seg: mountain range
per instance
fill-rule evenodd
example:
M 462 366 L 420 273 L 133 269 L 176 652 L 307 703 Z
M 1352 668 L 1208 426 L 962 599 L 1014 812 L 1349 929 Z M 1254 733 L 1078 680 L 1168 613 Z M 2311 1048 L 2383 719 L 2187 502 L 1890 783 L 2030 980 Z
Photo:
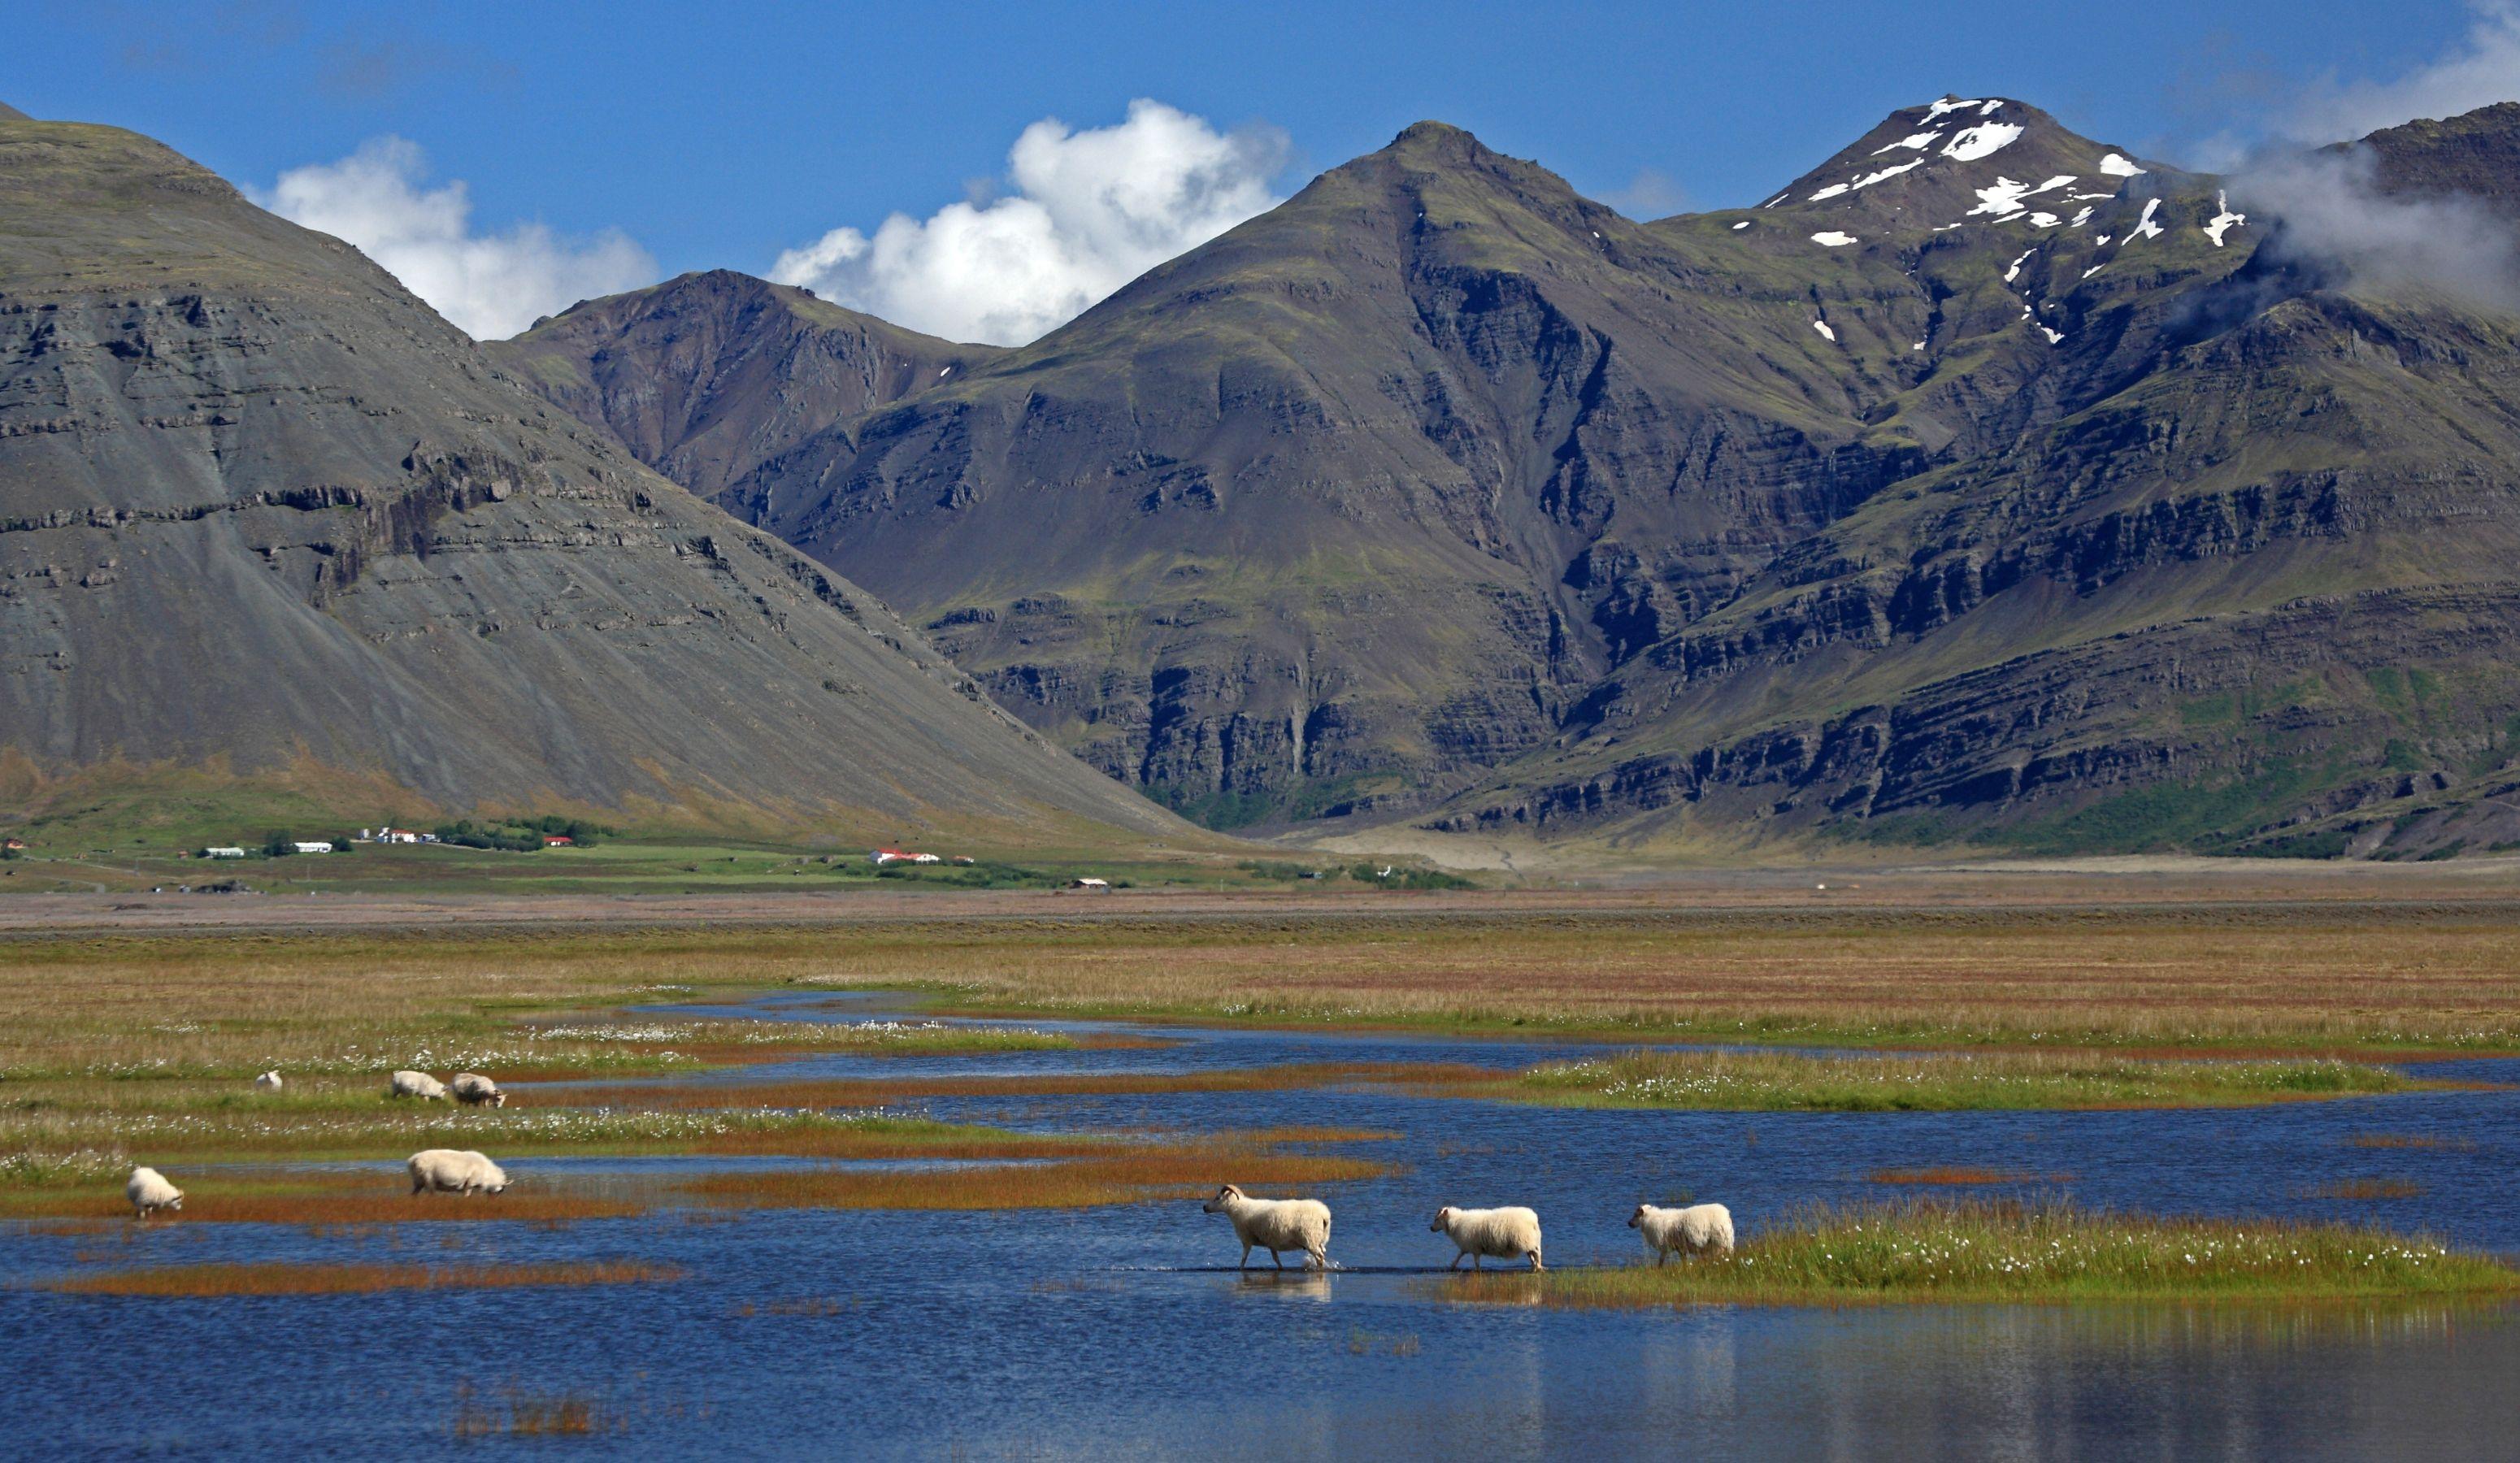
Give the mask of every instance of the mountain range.
M 258 209 L 225 182 L 155 142 L 115 128 L 0 114 L 0 796 L 22 818 L 58 793 L 141 784 L 153 769 L 297 793 L 348 819 L 441 812 L 602 810 L 650 820 L 909 835 L 910 830 L 1142 840 L 1187 829 L 1020 725 L 870 594 L 656 474 L 615 438 L 550 405 L 352 247 Z
M 1755 205 L 1637 222 L 1455 127 L 1424 121 L 1021 348 L 947 343 L 763 280 L 718 270 L 574 306 L 511 341 L 474 344 L 346 244 L 280 221 L 162 146 L 108 126 L 0 119 L 0 801 L 156 768 L 346 788 L 360 803 L 459 810 L 603 810 L 688 822 L 1163 838 L 1190 831 L 1155 802 L 1213 826 L 1410 838 L 1481 832 L 1727 855 L 1825 843 L 2431 857 L 2520 843 L 2518 321 L 2498 289 L 2336 252 L 2333 210 L 2083 137 L 2022 100 L 1948 96 L 1901 111 Z M 2318 158 L 2362 217 L 2395 208 L 2494 244 L 2520 238 L 2520 106 L 2390 129 Z
M 1020 349 L 964 346 L 919 336 L 788 288 L 719 271 L 575 307 L 492 353 L 655 467 L 883 598 L 1015 715 L 1102 771 L 1210 824 L 1515 831 L 1644 847 L 1736 848 L 1816 838 L 2075 851 L 2185 847 L 2247 852 L 2435 854 L 2520 840 L 2519 699 L 2514 317 L 2447 288 L 2350 274 L 2236 186 L 2083 137 L 2019 99 L 1947 97 L 1899 111 L 1759 204 L 1638 223 L 1452 126 L 1423 122 Z M 2508 219 L 2520 107 L 2382 132 L 2341 152 L 2379 200 L 2440 200 Z

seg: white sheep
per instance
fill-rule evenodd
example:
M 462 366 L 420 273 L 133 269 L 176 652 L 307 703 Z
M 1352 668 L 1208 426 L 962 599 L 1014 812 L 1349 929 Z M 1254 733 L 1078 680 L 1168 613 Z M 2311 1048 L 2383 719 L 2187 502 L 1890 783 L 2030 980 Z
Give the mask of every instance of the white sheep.
M 455 1100 L 466 1105 L 486 1105 L 503 1108 L 508 1096 L 492 1080 L 474 1073 L 466 1072 L 457 1074 L 448 1086 Z
M 426 1100 L 443 1100 L 449 1095 L 445 1086 L 428 1074 L 416 1071 L 397 1071 L 390 1074 L 388 1098 L 416 1097 Z
M 1256 1246 L 1269 1249 L 1280 1269 L 1283 1269 L 1282 1251 L 1302 1251 L 1307 1257 L 1307 1267 L 1328 1269 L 1327 1247 L 1330 1236 L 1331 1213 L 1326 1204 L 1312 1199 L 1263 1200 L 1247 1197 L 1236 1184 L 1225 1184 L 1203 1207 L 1203 1212 L 1226 1214 L 1242 1247 L 1239 1268 L 1247 1267 L 1249 1251 Z
M 1675 1251 L 1688 1257 L 1704 1254 L 1729 1255 L 1734 1246 L 1734 1228 L 1729 1209 L 1720 1204 L 1705 1204 L 1680 1209 L 1665 1209 L 1649 1204 L 1640 1204 L 1629 1221 L 1630 1227 L 1639 1229 L 1645 1245 L 1655 1253 L 1657 1267 Z
M 1448 1205 L 1436 1213 L 1430 1230 L 1444 1231 L 1460 1251 L 1449 1268 L 1457 1268 L 1462 1257 L 1471 1259 L 1474 1270 L 1482 1267 L 1482 1257 L 1510 1260 L 1527 1258 L 1534 1272 L 1544 1269 L 1540 1219 L 1532 1209 L 1516 1207 L 1467 1211 Z
M 277 1068 L 257 1076 L 253 1083 L 258 1089 L 266 1091 L 276 1091 L 282 1088 L 283 1081 Z
M 463 1196 L 480 1192 L 496 1195 L 509 1186 L 510 1179 L 496 1164 L 477 1151 L 431 1149 L 413 1154 L 407 1162 L 415 1197 L 425 1192 L 453 1192 Z
M 184 1194 L 155 1169 L 143 1166 L 134 1168 L 126 1184 L 126 1197 L 134 1208 L 137 1217 L 145 1219 L 161 1209 L 181 1211 Z

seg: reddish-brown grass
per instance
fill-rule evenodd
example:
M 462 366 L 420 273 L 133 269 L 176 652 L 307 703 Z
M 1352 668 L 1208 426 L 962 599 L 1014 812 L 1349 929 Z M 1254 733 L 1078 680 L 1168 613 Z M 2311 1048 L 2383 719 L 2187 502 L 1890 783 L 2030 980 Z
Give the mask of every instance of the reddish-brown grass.
M 411 1195 L 400 1175 L 293 1175 L 282 1180 L 204 1179 L 188 1182 L 183 1210 L 155 1216 L 148 1223 L 269 1223 L 324 1226 L 420 1222 L 507 1220 L 551 1223 L 628 1217 L 647 1212 L 651 1205 L 636 1198 L 551 1190 L 484 1196 Z M 131 1218 L 131 1209 L 119 1194 L 74 1189 L 0 1190 L 0 1218 L 82 1220 L 99 1224 Z
M 2366 1200 L 2410 1198 L 2419 1196 L 2425 1191 L 2421 1185 L 2410 1180 L 2391 1178 L 2361 1178 L 2334 1181 L 2309 1187 L 2300 1191 L 2301 1197 L 2336 1200 Z
M 1228 1180 L 1261 1187 L 1311 1184 L 1371 1178 L 1388 1172 L 1387 1166 L 1355 1159 L 1255 1151 L 1160 1149 L 1137 1154 L 1041 1164 L 934 1171 L 820 1171 L 710 1175 L 677 1185 L 678 1191 L 707 1202 L 752 1208 L 982 1210 L 1087 1207 L 1162 1199 L 1203 1197 Z
M 470 1289 L 650 1283 L 680 1279 L 681 1271 L 667 1266 L 614 1261 L 610 1263 L 550 1263 L 504 1265 L 438 1265 L 260 1263 L 138 1268 L 75 1275 L 46 1283 L 42 1288 L 68 1294 L 190 1298 L 296 1295 L 358 1294 L 416 1289 Z
M 1959 1166 L 1937 1166 L 1920 1168 L 1896 1168 L 1873 1170 L 1866 1175 L 1867 1181 L 1878 1184 L 1968 1186 L 2046 1182 L 2058 1183 L 2070 1181 L 2072 1175 Z
M 467 1385 L 459 1391 L 457 1413 L 451 1429 L 456 1437 L 465 1439 L 499 1436 L 584 1436 L 620 1429 L 619 1420 L 607 1414 L 596 1399 L 579 1394 L 542 1395 L 512 1387 L 504 1391 L 497 1405 L 482 1402 Z
M 535 1094 L 536 1105 L 657 1109 L 766 1107 L 799 1109 L 873 1107 L 930 1097 L 1000 1097 L 1148 1094 L 1280 1090 L 1372 1083 L 1434 1086 L 1495 1083 L 1498 1074 L 1470 1064 L 1325 1062 L 1191 1072 L 889 1079 L 835 1079 L 766 1083 L 615 1083 Z
M 2434 1135 L 2362 1133 L 2350 1135 L 2342 1140 L 2346 1146 L 2363 1149 L 2404 1150 L 2434 1150 L 2467 1152 L 2475 1151 L 2477 1144 L 2471 1139 Z

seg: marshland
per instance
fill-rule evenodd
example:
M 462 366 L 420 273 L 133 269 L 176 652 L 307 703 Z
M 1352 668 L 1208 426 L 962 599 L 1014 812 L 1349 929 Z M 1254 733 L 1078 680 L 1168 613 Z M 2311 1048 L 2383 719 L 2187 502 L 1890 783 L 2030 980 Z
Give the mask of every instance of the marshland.
M 1742 1452 L 1823 1446 L 1828 1408 L 1887 1437 L 1925 1426 L 1905 1384 L 2008 1387 L 2015 1402 L 1967 1424 L 1980 1444 L 2088 1425 L 2090 1397 L 2141 1381 L 2160 1405 L 2138 1429 L 2165 1448 L 2201 1435 L 2236 1396 L 2266 1443 L 2408 1423 L 2411 1396 L 2520 1363 L 2515 1328 L 2520 907 L 2488 900 L 2165 904 L 1983 900 L 1903 909 L 1628 897 L 1553 909 L 1432 893 L 1346 908 L 1294 898 L 1053 912 L 1036 902 L 733 922 L 502 917 L 420 927 L 154 928 L 101 910 L 87 928 L 13 934 L 0 949 L 0 1339 L 31 1361 L 34 1399 L 0 1435 L 88 1437 L 48 1396 L 145 1412 L 168 1445 L 230 1448 L 278 1438 L 308 1454 L 576 1432 L 690 1449 L 735 1425 L 772 1450 L 840 1435 L 885 1452 L 942 1436 L 972 1454 L 1370 1439 L 1396 1449 L 1584 1436 L 1641 1443 L 1682 1421 Z M 1236 1270 L 1233 1232 L 1197 1203 L 1224 1181 L 1332 1206 L 1331 1271 Z M 1443 1205 L 1529 1204 L 1547 1225 L 1549 1272 L 1452 1276 L 1426 1217 Z M 1654 1268 L 1625 1219 L 1637 1204 L 1713 1201 L 1737 1217 L 1738 1250 Z M 490 1152 L 516 1182 L 497 1197 L 410 1196 L 401 1159 L 423 1146 Z M 385 1098 L 387 1072 L 482 1070 L 511 1094 L 496 1110 Z M 286 1387 L 241 1387 L 200 1354 L 248 1330 Z M 133 1221 L 120 1180 L 143 1162 L 186 1189 L 182 1212 Z

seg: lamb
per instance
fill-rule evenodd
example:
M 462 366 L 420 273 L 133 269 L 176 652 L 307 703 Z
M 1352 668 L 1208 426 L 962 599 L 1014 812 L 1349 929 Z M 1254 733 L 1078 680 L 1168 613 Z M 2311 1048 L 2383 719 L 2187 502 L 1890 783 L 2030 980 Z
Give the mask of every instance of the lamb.
M 1247 1268 L 1249 1251 L 1256 1246 L 1269 1249 L 1280 1269 L 1283 1269 L 1282 1251 L 1299 1250 L 1307 1256 L 1307 1268 L 1328 1269 L 1326 1250 L 1330 1236 L 1331 1213 L 1326 1204 L 1312 1199 L 1263 1200 L 1247 1197 L 1238 1185 L 1228 1183 L 1202 1206 L 1205 1213 L 1223 1213 L 1228 1217 L 1242 1247 L 1239 1268 Z
M 253 1083 L 258 1089 L 266 1091 L 276 1091 L 282 1088 L 283 1081 L 279 1072 L 275 1069 L 258 1076 Z
M 416 1097 L 426 1100 L 443 1100 L 449 1096 L 446 1086 L 428 1074 L 415 1071 L 396 1071 L 389 1076 L 388 1098 Z
M 1640 1230 L 1645 1245 L 1655 1252 L 1657 1267 L 1675 1251 L 1687 1257 L 1704 1254 L 1729 1255 L 1734 1247 L 1734 1230 L 1730 1210 L 1720 1204 L 1705 1204 L 1680 1209 L 1667 1209 L 1640 1203 L 1628 1225 Z
M 181 1211 L 184 1194 L 155 1169 L 143 1166 L 134 1168 L 126 1184 L 126 1197 L 133 1207 L 137 1218 L 147 1219 L 159 1209 Z
M 508 1095 L 491 1080 L 476 1073 L 460 1073 L 452 1079 L 449 1086 L 455 1100 L 467 1105 L 487 1105 L 495 1107 L 504 1107 Z
M 426 1192 L 451 1192 L 467 1196 L 477 1191 L 494 1195 L 503 1191 L 511 1181 L 498 1166 L 478 1151 L 431 1149 L 413 1154 L 407 1162 L 414 1197 Z
M 1429 1229 L 1446 1232 L 1460 1251 L 1449 1268 L 1457 1268 L 1462 1258 L 1471 1258 L 1474 1269 L 1482 1268 L 1481 1257 L 1508 1260 L 1527 1258 L 1533 1271 L 1542 1271 L 1542 1233 L 1539 1219 L 1532 1209 L 1517 1207 L 1468 1211 L 1449 1206 L 1438 1211 Z

